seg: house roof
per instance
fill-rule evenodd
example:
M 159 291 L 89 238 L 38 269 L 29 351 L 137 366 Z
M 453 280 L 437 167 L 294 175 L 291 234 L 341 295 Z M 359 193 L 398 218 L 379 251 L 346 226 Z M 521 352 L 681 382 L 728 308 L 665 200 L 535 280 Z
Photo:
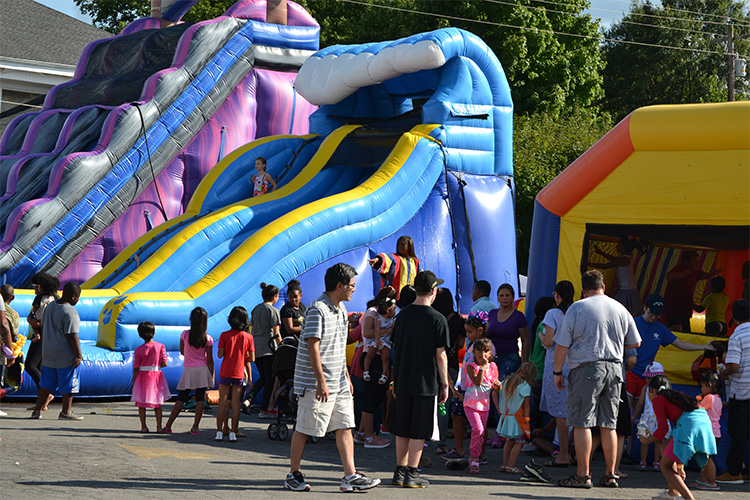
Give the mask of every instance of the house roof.
M 74 18 L 31 0 L 0 0 L 0 57 L 6 57 L 71 65 L 76 66 L 81 53 L 87 44 L 95 40 L 112 36 L 111 34 Z

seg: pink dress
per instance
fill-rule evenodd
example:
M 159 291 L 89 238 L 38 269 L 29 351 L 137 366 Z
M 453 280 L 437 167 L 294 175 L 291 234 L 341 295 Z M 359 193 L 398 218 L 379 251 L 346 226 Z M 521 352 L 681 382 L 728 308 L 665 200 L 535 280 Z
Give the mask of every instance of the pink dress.
M 150 341 L 135 349 L 134 354 L 134 368 L 139 368 L 134 381 L 131 401 L 135 402 L 137 407 L 146 408 L 156 408 L 161 406 L 165 400 L 169 399 L 171 395 L 166 378 L 160 369 L 160 365 L 167 362 L 166 350 L 164 345 L 158 342 Z

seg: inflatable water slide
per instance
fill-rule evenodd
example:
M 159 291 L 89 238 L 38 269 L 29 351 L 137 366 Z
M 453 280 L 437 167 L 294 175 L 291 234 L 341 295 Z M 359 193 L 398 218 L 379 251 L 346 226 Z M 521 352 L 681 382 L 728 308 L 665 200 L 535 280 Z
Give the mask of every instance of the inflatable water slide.
M 402 234 L 412 235 L 421 264 L 445 279 L 447 287 L 469 296 L 475 279 L 517 283 L 512 166 L 512 103 L 507 82 L 497 58 L 478 37 L 457 29 L 447 29 L 390 42 L 328 47 L 307 58 L 296 79 L 296 89 L 308 102 L 321 107 L 311 115 L 309 135 L 279 135 L 256 140 L 228 154 L 203 178 L 182 214 L 158 225 L 135 241 L 83 285 L 83 296 L 77 308 L 82 317 L 81 338 L 86 338 L 80 391 L 88 396 L 116 396 L 129 394 L 132 371 L 132 350 L 141 343 L 135 328 L 143 320 L 157 324 L 157 340 L 166 344 L 170 357 L 167 378 L 174 387 L 180 376 L 179 335 L 186 328 L 190 311 L 198 305 L 209 312 L 209 333 L 216 338 L 227 327 L 226 318 L 236 304 L 250 309 L 261 300 L 260 282 L 282 285 L 292 278 L 300 278 L 308 303 L 323 290 L 322 276 L 328 266 L 339 260 L 354 265 L 358 271 L 356 299 L 347 305 L 350 310 L 362 310 L 378 286 L 378 278 L 366 262 L 379 252 L 395 251 L 395 239 Z M 277 191 L 253 198 L 250 182 L 256 157 L 267 158 L 268 170 L 278 183 Z M 468 310 L 470 302 L 465 299 L 461 307 Z
M 255 138 L 278 133 L 307 133 L 307 118 L 314 108 L 294 91 L 293 82 L 301 63 L 318 49 L 319 26 L 299 5 L 289 2 L 287 26 L 265 23 L 266 2 L 246 1 L 236 3 L 222 17 L 194 24 L 182 23 L 159 29 L 162 19 L 146 18 L 132 23 L 117 36 L 90 43 L 81 56 L 73 80 L 50 90 L 40 111 L 20 116 L 9 125 L 0 143 L 0 249 L 0 281 L 22 288 L 38 270 L 59 276 L 62 281 L 84 281 L 151 227 L 181 214 L 198 183 L 223 155 Z M 181 2 L 176 7 L 188 8 L 196 2 Z

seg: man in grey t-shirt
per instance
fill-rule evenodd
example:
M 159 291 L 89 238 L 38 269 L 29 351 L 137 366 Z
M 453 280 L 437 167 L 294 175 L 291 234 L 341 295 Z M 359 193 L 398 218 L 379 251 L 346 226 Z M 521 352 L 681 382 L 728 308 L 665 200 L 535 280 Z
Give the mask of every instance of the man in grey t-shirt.
M 296 360 L 293 392 L 299 396 L 297 420 L 291 442 L 290 461 L 290 471 L 284 483 L 284 489 L 307 492 L 310 488 L 299 468 L 308 436 L 322 436 L 335 430 L 337 445 L 345 474 L 339 489 L 346 492 L 371 489 L 380 484 L 380 480 L 369 478 L 357 472 L 354 461 L 353 438 L 351 431 L 355 424 L 351 384 L 346 366 L 347 314 L 344 302 L 350 300 L 355 288 L 354 277 L 358 274 L 353 267 L 339 262 L 327 270 L 325 276 L 325 293 L 309 306 L 306 313 Z
M 618 478 L 615 474 L 617 436 L 615 432 L 623 377 L 622 362 L 625 349 L 638 348 L 641 339 L 633 318 L 624 306 L 604 294 L 604 283 L 602 274 L 595 269 L 582 275 L 582 286 L 584 299 L 571 305 L 554 339 L 557 343 L 553 373 L 556 386 L 560 389 L 566 387 L 561 368 L 566 360 L 570 369 L 567 390 L 567 422 L 574 427 L 575 448 L 578 459 L 577 473 L 558 482 L 562 486 L 590 488 L 589 461 L 592 446 L 591 427 L 598 426 L 601 431 L 601 441 L 606 463 L 606 475 L 603 482 L 616 487 Z
M 83 416 L 76 415 L 71 411 L 73 395 L 79 392 L 79 366 L 82 360 L 82 354 L 78 335 L 80 319 L 78 314 L 74 307 L 78 302 L 81 291 L 80 286 L 73 282 L 69 282 L 64 285 L 62 298 L 57 301 L 50 302 L 44 310 L 42 321 L 44 328 L 44 337 L 42 355 L 42 366 L 41 377 L 36 406 L 32 413 L 31 419 L 41 419 L 41 408 L 47 401 L 48 396 L 55 391 L 59 391 L 63 396 L 61 413 L 59 415 L 59 420 L 82 420 Z

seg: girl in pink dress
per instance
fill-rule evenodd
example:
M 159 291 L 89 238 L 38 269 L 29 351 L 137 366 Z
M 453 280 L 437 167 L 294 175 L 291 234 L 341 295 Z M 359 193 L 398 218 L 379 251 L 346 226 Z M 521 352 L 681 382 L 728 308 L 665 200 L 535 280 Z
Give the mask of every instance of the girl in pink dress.
M 154 408 L 158 433 L 162 433 L 162 411 L 161 406 L 165 400 L 169 399 L 171 395 L 166 378 L 160 369 L 167 366 L 166 348 L 163 344 L 153 341 L 155 326 L 150 322 L 141 322 L 138 326 L 138 334 L 144 341 L 143 345 L 135 349 L 133 367 L 133 390 L 131 401 L 135 402 L 139 410 L 139 416 L 141 424 L 141 433 L 149 433 L 146 423 L 146 408 Z

